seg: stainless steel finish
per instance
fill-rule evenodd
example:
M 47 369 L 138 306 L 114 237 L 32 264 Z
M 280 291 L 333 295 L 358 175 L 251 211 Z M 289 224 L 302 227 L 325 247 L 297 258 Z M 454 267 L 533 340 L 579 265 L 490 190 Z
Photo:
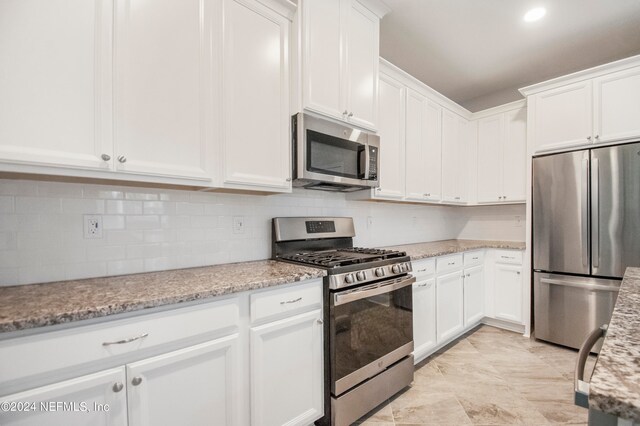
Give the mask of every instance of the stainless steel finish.
M 583 263 L 583 256 L 586 250 L 588 256 L 588 242 L 584 237 L 584 215 L 582 211 L 587 202 L 581 190 L 583 183 L 583 161 L 588 155 L 588 151 L 579 151 L 549 156 L 533 158 L 533 206 L 532 210 L 533 232 L 533 270 L 539 270 L 588 275 L 590 271 L 589 265 Z
M 589 408 L 588 398 L 589 396 L 589 383 L 584 381 L 584 372 L 587 359 L 593 348 L 600 339 L 605 337 L 608 325 L 604 324 L 593 330 L 587 337 L 581 346 L 578 354 L 574 376 L 574 404 L 585 408 Z
M 288 304 L 296 303 L 301 301 L 302 299 L 302 297 L 299 297 L 299 298 L 291 300 L 285 301 L 281 301 L 280 303 L 281 305 Z
M 111 156 L 107 154 L 102 154 L 101 157 L 102 160 L 105 161 L 109 161 L 111 158 Z
M 326 238 L 332 238 L 355 237 L 355 230 L 352 217 L 280 217 L 273 219 L 275 228 L 274 229 L 275 233 L 274 237 L 276 242 Z M 326 233 L 307 233 L 306 221 L 319 221 L 324 222 L 333 221 L 334 223 L 336 232 Z
M 581 192 L 581 200 L 582 204 L 581 209 L 581 223 L 582 241 L 588 243 L 581 245 L 583 267 L 589 267 L 589 249 L 588 245 L 589 237 L 589 215 L 588 217 L 589 208 L 588 204 L 589 200 L 588 188 L 589 178 L 589 158 L 583 158 L 582 163 Z
M 102 345 L 105 346 L 113 345 L 118 344 L 124 344 L 136 341 L 144 338 L 149 336 L 149 333 L 144 333 L 140 335 L 135 337 L 124 339 L 116 341 L 107 342 L 103 342 Z
M 124 386 L 123 383 L 119 382 L 115 382 L 112 388 L 113 392 L 117 393 L 123 390 Z
M 137 386 L 141 384 L 143 380 L 142 377 L 138 376 L 137 376 L 133 378 L 131 382 L 133 386 Z
M 334 305 L 337 306 L 354 301 L 373 296 L 393 291 L 410 285 L 416 281 L 415 277 L 408 275 L 403 277 L 386 280 L 381 282 L 342 291 L 333 295 L 334 299 Z
M 384 356 L 368 364 L 348 375 L 340 379 L 335 381 L 332 387 L 332 393 L 337 396 L 338 396 L 362 382 L 376 375 L 398 361 L 412 353 L 414 348 L 414 344 L 413 341 L 404 345 L 388 353 Z
M 629 144 L 595 149 L 591 151 L 592 164 L 597 164 L 598 172 L 596 176 L 592 171 L 592 198 L 598 201 L 593 201 L 592 218 L 592 249 L 594 260 L 592 267 L 592 275 L 621 278 L 627 266 L 637 266 L 640 258 L 640 143 Z
M 295 117 L 296 123 L 296 158 L 292 159 L 297 163 L 295 169 L 296 173 L 293 177 L 294 186 L 307 186 L 316 183 L 324 183 L 364 188 L 376 187 L 380 184 L 378 179 L 356 179 L 319 173 L 307 170 L 306 163 L 307 155 L 306 130 L 312 130 L 324 134 L 362 144 L 366 147 L 365 152 L 369 160 L 369 153 L 368 147 L 372 146 L 380 150 L 380 139 L 378 135 L 359 130 L 344 124 L 337 123 L 305 113 L 298 113 Z M 379 171 L 379 157 L 377 167 Z M 368 172 L 368 160 L 366 166 Z M 349 112 L 345 111 L 344 116 Z
M 535 337 L 544 340 L 575 348 L 579 348 L 590 331 L 597 327 L 609 322 L 617 297 L 620 281 L 611 279 L 602 279 L 590 277 L 581 277 L 535 272 L 534 277 L 534 291 Z M 599 351 L 600 347 L 596 346 L 593 351 Z
M 412 355 L 411 355 L 378 375 L 362 384 L 338 397 L 331 397 L 331 424 L 335 426 L 346 426 L 350 425 L 377 406 L 407 386 L 413 381 L 414 367 L 414 360 Z
M 336 274 L 328 276 L 329 288 L 334 290 L 348 287 L 352 284 L 358 282 L 358 284 L 366 284 L 366 282 L 373 282 L 377 280 L 381 277 L 388 277 L 390 278 L 412 272 L 412 266 L 410 262 L 404 263 L 404 271 L 400 270 L 399 264 L 395 263 L 390 264 L 380 267 L 362 268 L 361 270 L 366 278 L 360 281 L 356 281 L 355 274 L 351 272 Z M 395 269 L 399 272 L 393 271 L 395 265 L 399 266 Z M 377 275 L 381 272 L 382 270 L 382 275 Z
M 125 163 L 127 160 L 127 158 L 123 155 L 121 155 L 117 157 L 117 160 L 121 163 Z

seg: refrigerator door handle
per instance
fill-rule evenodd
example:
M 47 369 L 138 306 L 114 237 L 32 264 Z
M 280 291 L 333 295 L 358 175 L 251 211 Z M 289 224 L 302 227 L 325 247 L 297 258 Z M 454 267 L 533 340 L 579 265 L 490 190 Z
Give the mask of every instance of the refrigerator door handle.
M 582 160 L 581 198 L 582 205 L 581 208 L 581 221 L 582 243 L 582 262 L 584 266 L 588 266 L 589 258 L 588 256 L 589 252 L 589 243 L 588 222 L 589 218 L 588 199 L 589 160 L 587 157 Z
M 599 243 L 599 158 L 592 158 L 592 173 L 591 177 L 592 181 L 592 237 L 592 260 L 594 269 L 599 267 L 600 254 Z
M 586 290 L 599 291 L 607 291 L 618 292 L 620 287 L 616 286 L 602 285 L 582 283 L 571 282 L 562 280 L 545 278 L 541 278 L 540 282 L 545 284 L 566 286 L 569 287 L 574 287 Z

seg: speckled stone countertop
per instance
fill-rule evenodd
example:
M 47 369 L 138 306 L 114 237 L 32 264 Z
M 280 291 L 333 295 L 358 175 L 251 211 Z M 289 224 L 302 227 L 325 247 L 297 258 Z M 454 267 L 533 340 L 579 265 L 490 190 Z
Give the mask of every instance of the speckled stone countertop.
M 387 247 L 384 248 L 404 251 L 410 256 L 412 260 L 418 260 L 431 257 L 435 257 L 477 249 L 488 248 L 525 250 L 525 242 L 497 241 L 471 240 L 442 240 L 431 242 L 410 244 Z
M 590 390 L 589 403 L 590 407 L 622 418 L 640 422 L 640 268 L 628 268 L 625 273 L 609 327 L 590 382 Z
M 0 287 L 0 333 L 78 321 L 172 304 L 191 301 L 268 287 L 325 276 L 325 270 L 266 260 L 148 273 L 40 284 Z

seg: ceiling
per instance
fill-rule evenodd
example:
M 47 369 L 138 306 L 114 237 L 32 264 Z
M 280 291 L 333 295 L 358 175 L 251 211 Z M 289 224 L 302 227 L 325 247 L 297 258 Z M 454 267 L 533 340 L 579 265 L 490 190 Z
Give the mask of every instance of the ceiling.
M 523 98 L 516 89 L 535 83 L 640 53 L 640 0 L 383 0 L 392 10 L 382 19 L 380 49 L 381 56 L 466 108 L 473 112 Z M 537 22 L 527 23 L 522 18 L 529 9 L 540 6 L 545 7 L 548 14 Z

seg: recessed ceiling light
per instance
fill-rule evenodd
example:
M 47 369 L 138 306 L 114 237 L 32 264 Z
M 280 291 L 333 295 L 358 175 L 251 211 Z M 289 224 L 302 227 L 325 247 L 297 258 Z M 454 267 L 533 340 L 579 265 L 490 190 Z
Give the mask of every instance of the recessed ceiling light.
M 542 7 L 537 7 L 530 10 L 524 15 L 523 19 L 527 22 L 533 22 L 538 20 L 545 16 L 546 12 L 546 9 Z

